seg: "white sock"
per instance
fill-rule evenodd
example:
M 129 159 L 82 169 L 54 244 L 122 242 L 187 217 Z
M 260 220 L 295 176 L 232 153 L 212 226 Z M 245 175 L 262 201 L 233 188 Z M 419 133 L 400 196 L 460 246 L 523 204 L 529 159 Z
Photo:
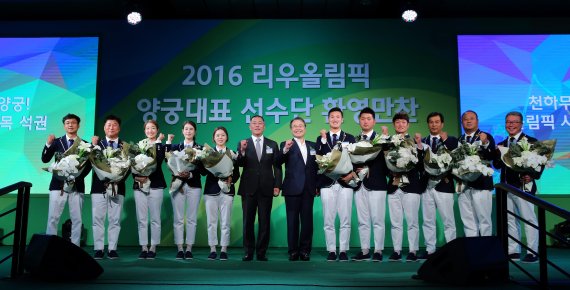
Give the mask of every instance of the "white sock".
M 227 254 L 227 246 L 222 246 L 221 248 L 221 252 L 226 252 Z
M 192 245 L 187 245 L 186 247 L 186 251 L 191 252 L 192 250 Z
M 150 251 L 155 252 L 156 252 L 156 245 L 151 245 L 150 250 Z
M 211 253 L 212 252 L 216 252 L 216 246 L 210 246 Z
M 148 249 L 146 245 L 143 245 L 142 247 L 142 251 L 148 251 Z
M 364 255 L 370 254 L 369 253 L 369 249 L 362 249 L 363 256 Z
M 183 251 L 183 247 L 182 244 L 177 244 L 177 247 L 178 251 Z

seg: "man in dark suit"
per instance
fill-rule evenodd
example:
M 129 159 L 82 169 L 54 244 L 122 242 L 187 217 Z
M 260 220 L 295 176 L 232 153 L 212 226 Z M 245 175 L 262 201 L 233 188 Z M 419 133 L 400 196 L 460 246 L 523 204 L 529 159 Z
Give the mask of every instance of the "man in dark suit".
M 114 184 L 108 184 L 100 179 L 95 172 L 93 174 L 91 191 L 93 218 L 94 259 L 102 259 L 104 255 L 105 225 L 105 219 L 107 216 L 109 225 L 107 233 L 108 243 L 108 249 L 107 258 L 116 260 L 119 256 L 117 252 L 117 247 L 118 239 L 121 227 L 120 223 L 122 208 L 126 192 L 125 181 L 129 175 L 127 174 L 124 179 Z M 98 145 L 103 149 L 109 147 L 115 149 L 122 148 L 123 142 L 118 136 L 120 131 L 121 119 L 114 115 L 110 115 L 105 118 L 104 128 L 105 138 L 100 141 L 98 136 L 93 136 L 92 141 L 93 145 Z M 115 196 L 106 195 L 107 189 L 112 186 L 117 191 Z
M 74 185 L 68 190 L 64 190 L 65 182 L 56 178 L 54 173 L 52 177 L 49 188 L 50 192 L 49 201 L 48 220 L 47 225 L 46 234 L 51 235 L 57 235 L 57 231 L 60 218 L 67 201 L 69 204 L 69 210 L 72 223 L 71 236 L 71 242 L 80 247 L 80 243 L 82 224 L 82 208 L 84 197 L 85 188 L 84 179 L 91 169 L 89 162 L 83 170 L 83 171 L 74 181 Z M 48 137 L 42 152 L 42 162 L 47 163 L 52 159 L 56 152 L 63 153 L 71 147 L 76 142 L 84 142 L 77 134 L 80 127 L 80 118 L 74 114 L 67 114 L 62 120 L 64 129 L 66 133 L 64 136 L 57 138 L 51 133 Z
M 500 153 L 497 153 L 495 161 L 493 164 L 496 168 L 501 170 L 500 181 L 518 188 L 523 188 L 524 183 L 533 185 L 528 193 L 535 195 L 537 191 L 536 183 L 533 180 L 540 178 L 540 174 L 532 175 L 526 174 L 522 174 L 512 170 L 503 163 L 500 157 Z M 529 143 L 534 143 L 538 140 L 527 135 L 522 132 L 523 122 L 523 115 L 519 112 L 510 112 L 506 114 L 505 123 L 505 127 L 510 137 L 497 144 L 500 146 L 508 147 L 526 137 Z M 538 225 L 537 218 L 535 213 L 533 204 L 522 199 L 510 193 L 507 196 L 507 209 L 518 214 L 524 219 L 533 224 Z M 535 228 L 525 223 L 524 227 L 526 236 L 527 246 L 534 251 L 538 253 L 538 230 Z M 519 226 L 515 217 L 508 214 L 508 233 L 516 239 L 520 240 Z M 509 258 L 516 260 L 520 260 L 520 245 L 510 238 L 508 241 L 508 250 Z M 530 252 L 522 259 L 522 262 L 529 263 L 534 263 L 538 261 L 538 257 Z
M 350 237 L 353 193 L 353 188 L 347 184 L 353 177 L 352 173 L 342 178 L 334 180 L 324 175 L 318 175 L 317 180 L 317 187 L 320 193 L 323 209 L 323 215 L 326 246 L 328 252 L 327 261 L 336 261 L 338 258 L 342 263 L 348 261 L 348 254 Z M 316 149 L 318 155 L 325 155 L 333 150 L 334 147 L 339 145 L 344 146 L 355 142 L 355 137 L 341 130 L 341 126 L 343 122 L 343 113 L 340 108 L 335 107 L 329 110 L 328 115 L 329 131 L 321 130 L 321 134 L 317 139 L 315 143 Z M 335 220 L 338 213 L 340 223 L 339 234 L 339 253 L 337 257 L 336 241 Z
M 316 185 L 317 171 L 315 143 L 305 140 L 306 126 L 305 122 L 301 117 L 296 117 L 290 123 L 290 128 L 294 138 L 281 143 L 281 152 L 279 160 L 280 165 L 285 163 L 285 177 L 283 183 L 283 195 L 285 198 L 287 222 L 287 229 L 289 260 L 294 262 L 300 258 L 303 261 L 309 261 L 312 247 L 313 227 L 313 211 L 314 197 L 316 194 Z
M 265 122 L 262 116 L 255 116 L 251 119 L 249 127 L 253 135 L 246 140 L 242 140 L 238 147 L 238 155 L 237 162 L 238 166 L 243 167 L 242 175 L 238 193 L 242 198 L 243 222 L 243 236 L 245 255 L 242 260 L 247 261 L 252 261 L 254 252 L 256 250 L 257 260 L 262 261 L 268 261 L 266 254 L 269 243 L 270 235 L 270 221 L 273 197 L 278 196 L 280 191 L 282 179 L 282 173 L 281 168 L 278 163 L 279 148 L 276 142 L 263 136 L 265 128 Z M 256 244 L 254 228 L 256 212 L 258 215 L 258 236 Z
M 465 236 L 469 237 L 482 236 L 492 236 L 492 206 L 493 176 L 482 176 L 472 182 L 467 182 L 466 187 L 461 193 L 458 193 L 458 204 L 462 221 L 464 226 Z M 459 139 L 460 143 L 478 144 L 479 150 L 479 154 L 482 159 L 488 161 L 490 167 L 490 163 L 494 160 L 496 154 L 494 137 L 491 135 L 480 130 L 478 126 L 478 117 L 476 112 L 469 110 L 463 113 L 461 119 L 464 132 Z
M 355 261 L 362 261 L 371 259 L 375 262 L 382 262 L 382 252 L 384 248 L 387 183 L 387 175 L 388 171 L 384 155 L 381 151 L 376 158 L 358 166 L 357 172 L 364 170 L 368 170 L 361 183 L 354 194 L 354 199 L 357 211 L 358 221 L 359 225 L 358 229 L 360 238 L 361 251 L 351 259 Z M 377 134 L 374 130 L 375 120 L 375 113 L 371 108 L 367 107 L 362 109 L 359 115 L 359 123 L 362 130 L 357 140 L 374 140 Z M 371 256 L 370 249 L 371 228 L 374 235 L 374 252 Z M 386 138 L 389 138 L 386 127 Z
M 455 190 L 454 181 L 450 171 L 442 176 L 432 176 L 424 171 L 422 178 L 423 185 L 425 189 L 422 198 L 423 230 L 427 255 L 420 255 L 419 258 L 425 258 L 435 252 L 437 239 L 436 222 L 436 208 L 442 220 L 444 227 L 444 233 L 446 242 L 448 243 L 456 238 L 456 230 L 454 210 L 454 196 Z M 428 114 L 427 121 L 430 134 L 421 141 L 428 145 L 432 154 L 436 154 L 440 147 L 442 147 L 450 151 L 458 147 L 458 143 L 457 138 L 448 135 L 443 131 L 444 125 L 444 116 L 438 112 L 433 112 Z

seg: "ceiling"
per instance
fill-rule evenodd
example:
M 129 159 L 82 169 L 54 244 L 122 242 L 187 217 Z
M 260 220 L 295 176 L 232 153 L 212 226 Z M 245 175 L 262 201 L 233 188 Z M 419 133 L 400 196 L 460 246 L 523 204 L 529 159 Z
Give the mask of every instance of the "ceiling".
M 253 19 L 274 18 L 278 19 L 299 18 L 400 18 L 402 8 L 409 4 L 415 6 L 420 18 L 514 17 L 568 17 L 570 13 L 570 1 L 566 0 L 0 0 L 0 20 L 66 20 L 89 19 L 125 19 L 127 12 L 135 8 L 141 12 L 144 19 Z

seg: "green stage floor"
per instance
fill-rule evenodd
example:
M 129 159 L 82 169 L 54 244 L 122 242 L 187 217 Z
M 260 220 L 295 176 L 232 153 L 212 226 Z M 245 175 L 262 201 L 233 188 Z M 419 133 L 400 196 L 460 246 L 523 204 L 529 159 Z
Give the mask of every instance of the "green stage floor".
M 241 262 L 241 249 L 229 249 L 229 261 L 208 261 L 207 256 L 210 249 L 202 248 L 194 249 L 194 260 L 175 260 L 176 249 L 171 247 L 160 247 L 155 260 L 137 260 L 139 248 L 119 248 L 120 259 L 114 260 L 104 259 L 99 261 L 105 271 L 98 279 L 79 283 L 59 283 L 35 281 L 27 276 L 14 281 L 7 278 L 0 280 L 0 289 L 56 289 L 60 290 L 81 288 L 82 289 L 136 289 L 140 290 L 155 289 L 193 289 L 280 289 L 355 289 L 359 288 L 412 289 L 424 288 L 435 289 L 464 289 L 460 287 L 428 283 L 411 278 L 421 266 L 420 262 L 411 263 L 401 262 L 386 262 L 391 249 L 384 252 L 384 262 L 379 263 L 367 262 L 327 262 L 325 249 L 314 250 L 309 262 L 291 262 L 287 260 L 286 248 L 272 248 L 268 253 L 269 262 L 252 261 L 248 262 Z M 488 289 L 492 288 L 513 289 L 525 289 L 534 288 L 527 277 L 515 267 L 511 265 L 512 282 L 482 286 L 472 286 L 468 289 Z M 550 259 L 567 271 L 570 271 L 570 250 L 556 249 L 549 249 Z M 563 289 L 570 289 L 570 281 L 551 270 L 549 276 Z M 0 277 L 9 277 L 9 260 L 0 265 Z M 538 264 L 523 264 L 524 268 L 538 276 Z M 0 258 L 6 256 L 12 248 L 4 246 L 0 248 Z M 88 253 L 92 253 L 92 248 L 84 248 Z

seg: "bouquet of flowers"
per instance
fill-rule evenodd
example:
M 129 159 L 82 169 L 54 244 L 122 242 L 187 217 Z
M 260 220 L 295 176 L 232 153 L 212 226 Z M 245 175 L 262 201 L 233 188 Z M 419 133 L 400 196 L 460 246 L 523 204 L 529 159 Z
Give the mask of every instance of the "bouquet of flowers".
M 230 183 L 223 181 L 233 175 L 234 162 L 237 158 L 237 154 L 228 148 L 223 154 L 215 150 L 211 147 L 205 143 L 203 150 L 197 155 L 197 159 L 203 164 L 205 169 L 207 170 L 219 179 L 218 184 L 223 192 L 227 194 L 230 190 Z
M 460 179 L 456 185 L 456 192 L 461 193 L 465 188 L 463 183 L 477 180 L 481 175 L 486 176 L 492 176 L 494 171 L 488 166 L 489 162 L 481 159 L 478 153 L 479 144 L 462 143 L 455 149 L 451 152 L 452 160 L 452 174 Z
M 93 147 L 92 153 L 89 158 L 93 166 L 93 168 L 99 179 L 104 182 L 106 189 L 106 193 L 108 196 L 115 197 L 117 193 L 116 184 L 118 182 L 125 178 L 128 174 L 131 166 L 131 161 L 129 155 L 129 144 L 123 144 L 122 148 L 114 149 L 110 147 L 103 149 L 97 145 Z
M 169 168 L 174 176 L 178 176 L 184 172 L 190 172 L 196 168 L 197 156 L 202 154 L 202 150 L 188 147 L 180 151 L 176 150 L 171 152 L 166 153 L 167 164 Z M 179 178 L 174 178 L 172 182 L 169 191 L 170 195 L 171 194 L 179 190 L 182 185 L 183 185 L 183 181 Z
M 511 143 L 508 148 L 501 146 L 498 147 L 501 153 L 501 158 L 505 165 L 515 171 L 525 174 L 537 174 L 541 172 L 543 167 L 550 161 L 554 153 L 554 149 L 556 144 L 556 139 L 551 140 L 539 141 L 532 143 L 530 143 L 526 137 L 524 137 L 515 143 Z M 522 190 L 528 192 L 532 189 L 533 181 L 524 184 Z
M 316 157 L 316 162 L 319 169 L 317 174 L 323 174 L 332 179 L 332 180 L 336 180 L 342 176 L 344 176 L 352 171 L 353 169 L 352 163 L 348 153 L 349 150 L 341 148 L 337 145 L 336 145 L 331 152 L 328 153 L 323 156 L 318 154 Z M 348 185 L 352 187 L 356 187 L 360 179 L 354 178 L 349 181 Z
M 61 190 L 61 196 L 65 192 L 67 193 L 75 191 L 75 179 L 81 175 L 87 164 L 91 150 L 91 144 L 81 141 L 78 142 L 76 142 L 63 153 L 58 152 L 55 156 L 55 161 L 48 167 L 42 169 L 48 172 L 53 173 L 56 178 L 64 182 L 63 186 Z
M 444 174 L 451 170 L 451 166 L 452 158 L 447 149 L 443 147 L 439 147 L 439 148 L 435 154 L 430 151 L 432 150 L 425 150 L 426 154 L 424 158 L 424 165 L 425 171 L 429 174 L 428 187 L 433 188 L 440 181 Z
M 359 139 L 356 143 L 348 144 L 347 149 L 352 163 L 357 164 L 361 164 L 373 159 L 376 158 L 382 149 L 382 144 L 388 144 L 390 136 L 377 134 L 373 140 L 360 140 L 360 136 Z
M 129 156 L 132 162 L 131 169 L 134 174 L 147 177 L 151 175 L 155 171 L 157 167 L 156 154 L 156 147 L 155 143 L 147 139 L 143 139 L 136 144 L 130 144 L 129 149 Z M 136 180 L 135 181 L 138 185 L 139 190 L 140 190 L 144 193 L 150 193 L 150 185 L 151 181 L 147 178 L 145 182 L 142 183 Z
M 395 173 L 401 173 L 394 179 L 393 184 L 402 187 L 409 184 L 409 180 L 404 173 L 408 172 L 414 168 L 419 161 L 417 156 L 418 154 L 414 141 L 409 137 L 405 137 L 398 134 L 393 136 L 390 138 L 389 149 L 385 153 L 385 158 L 388 169 Z

